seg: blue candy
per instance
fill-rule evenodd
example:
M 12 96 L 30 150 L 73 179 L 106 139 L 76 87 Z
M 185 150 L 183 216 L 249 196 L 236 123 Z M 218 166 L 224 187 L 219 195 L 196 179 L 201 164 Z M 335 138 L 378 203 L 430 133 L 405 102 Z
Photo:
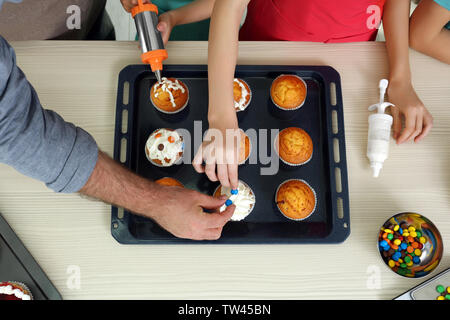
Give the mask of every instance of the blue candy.
M 400 246 L 401 248 L 403 250 L 407 249 L 407 244 L 403 242 L 403 244 L 402 242 Z
M 421 262 L 419 257 L 415 256 L 414 258 L 413 256 L 413 263 L 416 264 L 420 264 L 420 262 Z
M 238 194 L 238 189 L 233 189 L 230 191 L 232 195 L 234 195 Z
M 388 246 L 388 245 L 387 241 L 383 240 L 381 241 L 380 241 L 379 245 L 383 248 L 387 246 Z
M 225 203 L 226 206 L 230 206 L 232 203 L 233 202 L 229 199 L 227 199 Z

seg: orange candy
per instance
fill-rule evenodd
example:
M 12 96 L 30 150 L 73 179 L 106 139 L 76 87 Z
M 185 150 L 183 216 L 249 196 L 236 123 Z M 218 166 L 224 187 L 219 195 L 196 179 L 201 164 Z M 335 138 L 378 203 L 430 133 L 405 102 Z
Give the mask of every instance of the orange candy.
M 395 250 L 399 249 L 398 248 L 398 245 L 392 244 L 391 243 L 391 248 Z
M 413 242 L 411 245 L 414 249 L 418 248 L 419 244 L 417 242 Z
M 415 249 L 411 246 L 408 246 L 406 250 L 407 250 L 408 253 L 412 253 L 414 250 Z
M 169 135 L 168 140 L 170 143 L 174 143 L 175 141 L 174 137 L 170 136 Z
M 411 243 L 414 242 L 414 238 L 410 236 L 409 235 L 407 239 L 409 240 L 407 241 Z
M 387 233 L 383 233 L 382 237 L 383 239 L 387 239 Z
M 163 134 L 159 133 L 155 135 L 155 138 L 158 138 L 162 136 L 162 135 Z

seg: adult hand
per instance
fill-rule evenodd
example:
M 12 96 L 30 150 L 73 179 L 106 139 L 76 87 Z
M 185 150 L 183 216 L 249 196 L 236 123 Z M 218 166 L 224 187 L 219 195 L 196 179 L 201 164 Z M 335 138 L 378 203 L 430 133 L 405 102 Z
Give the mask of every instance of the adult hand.
M 131 9 L 136 6 L 138 5 L 138 0 L 120 0 L 122 4 L 122 5 L 127 12 L 131 12 Z M 151 3 L 151 1 L 149 0 L 145 0 L 141 1 L 145 4 L 146 3 Z
M 397 142 L 399 144 L 413 140 L 417 143 L 427 136 L 433 125 L 433 118 L 422 102 L 418 97 L 410 82 L 394 81 L 390 81 L 387 91 L 389 98 L 389 102 L 393 103 L 396 106 L 391 108 L 391 112 L 393 117 L 393 132 L 394 138 Z M 402 131 L 402 116 L 404 119 L 405 126 Z
M 210 127 L 206 134 L 202 144 L 193 160 L 193 168 L 199 173 L 205 173 L 211 181 L 220 181 L 221 185 L 225 187 L 238 188 L 238 167 L 240 139 L 240 130 L 237 125 L 237 121 L 230 124 L 219 124 L 210 123 Z M 203 161 L 207 164 L 203 167 Z
M 220 207 L 226 202 L 226 197 L 215 198 L 186 188 L 162 186 L 157 192 L 158 203 L 152 206 L 153 208 L 152 212 L 144 215 L 152 218 L 162 227 L 177 237 L 198 240 L 216 240 L 220 238 L 223 227 L 230 219 L 233 214 L 235 209 L 234 205 L 228 206 L 225 211 L 220 212 Z M 211 211 L 211 213 L 204 212 L 204 209 Z

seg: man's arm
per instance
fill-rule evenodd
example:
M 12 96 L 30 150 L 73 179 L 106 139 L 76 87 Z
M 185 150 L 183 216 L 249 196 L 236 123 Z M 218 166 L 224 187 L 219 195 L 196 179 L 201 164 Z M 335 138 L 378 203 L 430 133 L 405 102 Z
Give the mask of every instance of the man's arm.
M 49 187 L 58 192 L 78 192 L 128 209 L 135 213 L 152 218 L 175 236 L 199 240 L 204 239 L 214 240 L 220 237 L 223 225 L 232 217 L 235 206 L 230 206 L 220 214 L 219 209 L 227 199 L 211 197 L 185 188 L 160 186 L 134 174 L 98 150 L 95 140 L 86 132 L 65 121 L 57 114 L 49 110 L 44 110 L 40 104 L 36 93 L 16 64 L 14 52 L 4 39 L 0 37 L 0 162 L 10 165 L 23 174 L 44 182 Z M 213 213 L 205 213 L 203 209 L 213 210 Z
M 412 14 L 410 21 L 410 28 L 409 39 L 411 48 L 421 52 L 444 62 L 450 65 L 450 30 L 443 27 L 450 21 L 450 11 L 431 0 L 422 0 Z
M 389 62 L 389 86 L 387 92 L 390 100 L 395 106 L 391 110 L 394 120 L 393 124 L 394 138 L 400 144 L 412 140 L 418 142 L 424 138 L 432 128 L 433 118 L 417 95 L 411 83 L 411 76 L 409 60 L 409 22 L 410 0 L 386 0 L 383 17 L 383 22 L 386 40 L 386 45 Z M 402 131 L 402 125 L 401 114 L 405 119 L 405 127 Z

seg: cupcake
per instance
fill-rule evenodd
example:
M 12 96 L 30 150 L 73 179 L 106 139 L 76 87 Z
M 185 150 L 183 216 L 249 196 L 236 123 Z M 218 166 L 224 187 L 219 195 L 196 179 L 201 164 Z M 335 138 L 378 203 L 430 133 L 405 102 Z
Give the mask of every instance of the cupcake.
M 239 164 L 243 164 L 249 158 L 251 149 L 251 143 L 249 137 L 241 130 L 240 146 L 239 157 Z
M 292 179 L 284 182 L 279 186 L 276 192 L 275 201 L 280 212 L 289 219 L 299 221 L 308 218 L 315 210 L 317 201 L 315 191 L 305 181 Z
M 234 103 L 235 109 L 237 112 L 242 111 L 246 109 L 250 103 L 252 95 L 251 92 L 250 88 L 246 82 L 244 80 L 235 78 L 233 84 L 233 89 Z
M 184 185 L 182 183 L 175 179 L 170 177 L 164 177 L 162 178 L 157 180 L 154 182 L 160 185 L 169 186 L 173 186 L 184 187 Z
M 294 110 L 300 108 L 304 103 L 306 98 L 307 90 L 307 86 L 303 79 L 295 75 L 281 75 L 272 82 L 270 91 L 270 95 L 273 102 L 277 107 L 283 110 Z
M 145 152 L 148 160 L 153 164 L 157 166 L 164 167 L 168 167 L 179 162 L 183 154 L 184 145 L 182 136 L 180 136 L 176 130 L 171 129 L 163 128 L 154 131 L 149 137 L 146 143 L 145 148 Z
M 275 149 L 278 155 L 283 162 L 289 165 L 296 166 L 304 164 L 308 162 L 312 158 L 313 150 L 313 143 L 311 138 L 307 132 L 302 129 L 295 127 L 290 127 L 282 130 L 278 135 L 275 140 Z
M 179 112 L 185 108 L 188 102 L 189 98 L 189 92 L 187 86 L 182 82 L 174 78 L 167 78 L 163 77 L 161 83 L 157 82 L 152 86 L 150 94 L 151 101 L 155 108 L 161 112 L 171 114 Z
M 221 213 L 225 210 L 228 205 L 234 204 L 236 207 L 233 215 L 231 218 L 232 221 L 240 221 L 247 217 L 251 212 L 255 205 L 255 196 L 253 192 L 249 186 L 243 182 L 239 180 L 238 189 L 232 189 L 228 187 L 219 186 L 215 191 L 214 194 L 215 197 L 219 197 L 223 195 L 227 196 L 228 198 L 226 202 L 220 209 Z
M 9 282 L 0 282 L 0 301 L 3 300 L 32 300 L 33 298 L 31 292 L 24 284 L 17 282 L 11 281 L 7 281 Z

